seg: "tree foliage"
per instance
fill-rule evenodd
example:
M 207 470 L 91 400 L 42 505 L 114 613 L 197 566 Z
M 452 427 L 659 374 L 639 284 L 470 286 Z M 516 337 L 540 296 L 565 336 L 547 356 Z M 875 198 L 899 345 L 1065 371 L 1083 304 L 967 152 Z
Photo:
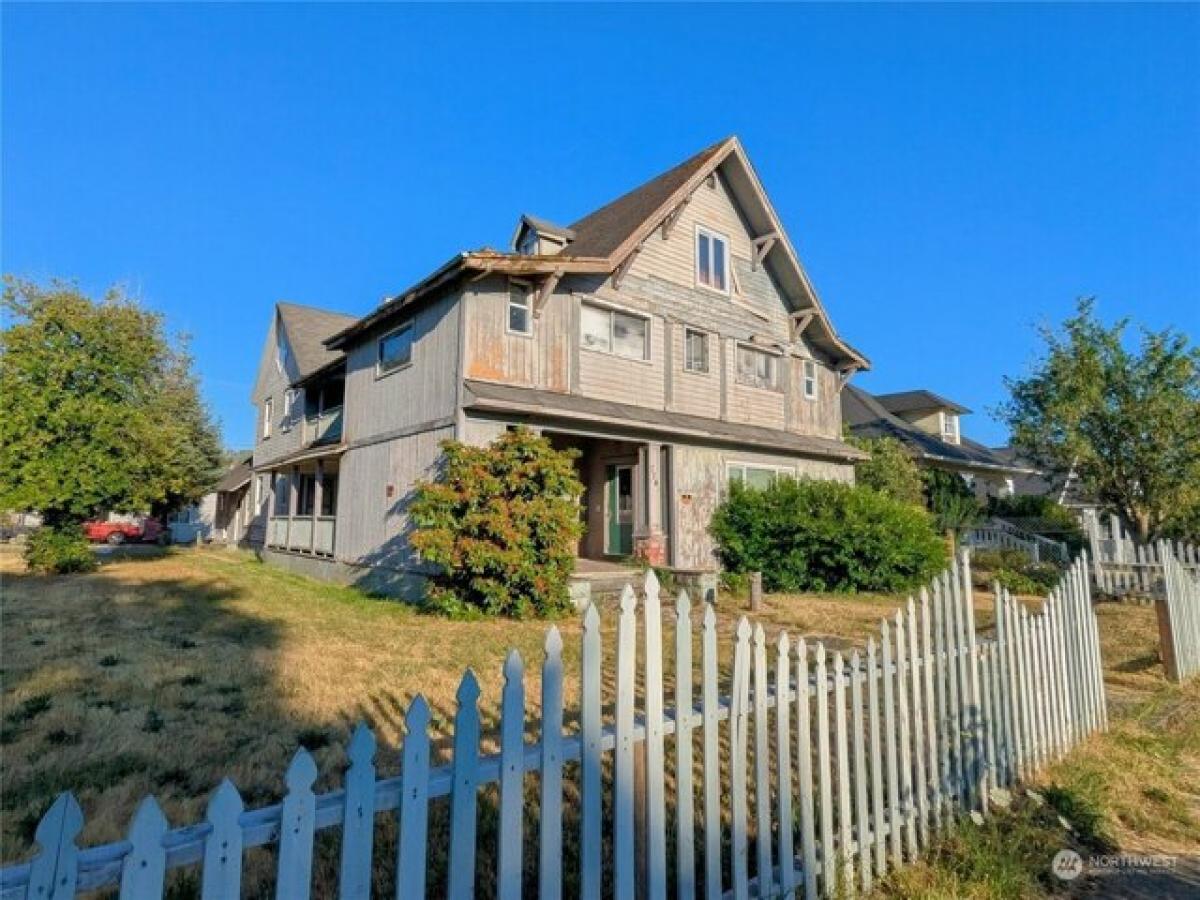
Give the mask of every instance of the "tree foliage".
M 1012 430 L 1014 444 L 1043 470 L 1063 477 L 1073 469 L 1086 492 L 1128 521 L 1143 542 L 1171 529 L 1172 519 L 1195 517 L 1194 505 L 1200 502 L 1194 487 L 1200 480 L 1200 349 L 1190 346 L 1186 336 L 1171 329 L 1155 332 L 1142 328 L 1135 348 L 1127 341 L 1128 318 L 1107 327 L 1096 317 L 1093 300 L 1084 299 L 1058 332 L 1048 327 L 1041 329 L 1046 349 L 1029 377 L 1006 379 L 1012 397 L 999 411 Z
M 901 591 L 925 583 L 947 564 L 946 547 L 932 526 L 930 516 L 917 506 L 896 500 L 866 486 L 783 478 L 762 490 L 731 483 L 729 495 L 717 509 L 710 527 L 724 568 L 736 573 L 761 571 L 767 589 L 789 591 Z
M 96 303 L 70 284 L 56 281 L 46 286 L 6 277 L 2 300 L 8 326 L 0 333 L 0 395 L 4 403 L 0 426 L 0 508 L 39 511 L 51 528 L 73 529 L 80 521 L 105 511 L 128 512 L 161 511 L 193 501 L 209 490 L 218 473 L 221 456 L 220 439 L 200 396 L 184 344 L 166 337 L 161 316 L 140 308 L 116 288 Z
M 563 612 L 570 608 L 568 585 L 582 531 L 579 503 L 584 489 L 573 468 L 577 450 L 555 450 L 547 440 L 523 427 L 502 434 L 488 447 L 477 447 L 450 440 L 443 442 L 444 467 L 438 480 L 419 483 L 410 513 L 415 529 L 411 542 L 425 561 L 438 567 L 428 584 L 427 599 L 432 608 L 456 615 L 505 615 L 519 618 Z
M 936 528 L 943 533 L 951 533 L 955 536 L 979 522 L 983 515 L 984 510 L 960 474 L 932 467 L 923 473 L 925 504 L 932 515 Z
M 869 438 L 848 438 L 849 443 L 871 455 L 869 459 L 855 463 L 855 475 L 856 483 L 872 488 L 901 502 L 919 506 L 924 504 L 924 483 L 921 470 L 903 444 L 895 439 L 886 436 Z

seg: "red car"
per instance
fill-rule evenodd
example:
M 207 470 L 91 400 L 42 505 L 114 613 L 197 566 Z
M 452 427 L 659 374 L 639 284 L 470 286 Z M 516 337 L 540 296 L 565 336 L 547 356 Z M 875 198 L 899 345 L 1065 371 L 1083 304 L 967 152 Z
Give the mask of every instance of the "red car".
M 169 532 L 157 519 L 148 517 L 134 521 L 90 521 L 83 524 L 85 536 L 92 541 L 118 545 L 129 543 L 147 542 L 163 544 L 168 540 Z

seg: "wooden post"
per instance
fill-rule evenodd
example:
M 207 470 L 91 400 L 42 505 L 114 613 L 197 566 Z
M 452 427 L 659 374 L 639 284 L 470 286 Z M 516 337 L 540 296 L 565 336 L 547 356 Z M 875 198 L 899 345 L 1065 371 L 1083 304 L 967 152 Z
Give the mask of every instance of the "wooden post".
M 762 572 L 752 572 L 750 578 L 750 607 L 751 611 L 756 613 L 760 611 L 762 598 Z
M 1181 681 L 1178 662 L 1175 655 L 1168 601 L 1166 595 L 1155 599 L 1154 605 L 1156 614 L 1159 638 L 1160 652 L 1166 676 L 1172 683 Z

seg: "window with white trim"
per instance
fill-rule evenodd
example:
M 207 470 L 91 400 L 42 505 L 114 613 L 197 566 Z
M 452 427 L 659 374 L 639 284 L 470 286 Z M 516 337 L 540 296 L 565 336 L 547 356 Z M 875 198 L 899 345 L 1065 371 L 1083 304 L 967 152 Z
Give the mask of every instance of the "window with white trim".
M 705 332 L 691 328 L 684 328 L 684 367 L 686 371 L 697 373 L 705 373 L 709 372 L 708 347 L 708 336 Z
M 817 397 L 817 366 L 814 360 L 803 360 L 803 394 L 806 399 L 814 401 Z
M 288 346 L 282 331 L 277 328 L 276 337 L 276 346 L 275 361 L 278 373 L 283 373 L 286 367 L 288 359 Z
M 378 342 L 377 369 L 377 375 L 384 375 L 409 364 L 411 360 L 412 350 L 412 329 L 411 324 L 407 324 L 402 327 L 380 338 Z
M 778 357 L 768 352 L 745 345 L 737 345 L 737 383 L 767 389 L 778 390 Z
M 273 398 L 269 397 L 263 402 L 263 407 L 261 429 L 261 437 L 266 440 L 271 436 L 272 428 L 273 406 Z
M 644 317 L 583 303 L 581 310 L 581 346 L 586 349 L 608 353 L 626 358 L 644 360 L 649 358 L 649 320 Z
M 959 429 L 959 417 L 955 414 L 943 411 L 941 414 L 941 425 L 942 437 L 944 441 L 955 444 L 959 443 L 960 438 Z
M 509 291 L 507 316 L 507 329 L 509 333 L 527 336 L 532 335 L 533 329 L 533 320 L 530 293 L 518 286 L 512 286 Z
M 729 266 L 728 241 L 724 236 L 698 225 L 696 229 L 696 284 L 724 293 L 729 293 L 729 282 L 728 278 Z
M 730 484 L 739 483 L 747 487 L 757 489 L 764 489 L 771 486 L 780 477 L 794 477 L 795 471 L 794 467 L 732 462 L 727 464 L 727 479 Z
M 287 389 L 284 393 L 283 414 L 281 420 L 281 431 L 285 432 L 289 431 L 292 425 L 298 393 L 297 389 Z

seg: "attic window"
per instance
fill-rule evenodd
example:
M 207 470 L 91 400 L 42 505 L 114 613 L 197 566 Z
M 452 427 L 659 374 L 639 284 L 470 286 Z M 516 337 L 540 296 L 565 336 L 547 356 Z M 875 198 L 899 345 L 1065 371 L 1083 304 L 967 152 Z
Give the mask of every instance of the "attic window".
M 514 284 L 510 289 L 508 297 L 508 312 L 507 329 L 509 333 L 527 336 L 532 334 L 532 318 L 529 292 Z
M 532 228 L 526 228 L 516 249 L 519 254 L 524 255 L 537 255 L 538 251 L 539 237 L 537 231 Z
M 378 341 L 377 372 L 379 376 L 385 375 L 411 363 L 412 347 L 412 329 L 410 324 L 407 324 L 383 337 Z
M 277 331 L 276 338 L 276 348 L 275 361 L 278 373 L 284 373 L 288 360 L 288 345 L 281 331 Z
M 960 439 L 959 430 L 959 423 L 957 415 L 949 412 L 941 412 L 942 437 L 944 441 L 954 444 L 958 444 Z
M 728 272 L 728 242 L 725 237 L 702 226 L 696 226 L 696 281 L 698 285 L 723 293 L 729 293 Z

